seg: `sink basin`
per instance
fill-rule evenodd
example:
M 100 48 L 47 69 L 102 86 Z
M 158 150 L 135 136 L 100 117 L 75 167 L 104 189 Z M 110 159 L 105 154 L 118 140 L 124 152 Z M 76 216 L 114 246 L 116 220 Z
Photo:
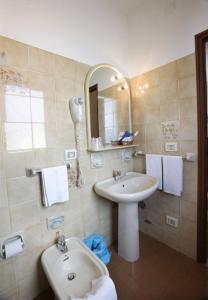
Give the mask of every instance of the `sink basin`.
M 84 244 L 80 239 L 76 238 L 70 238 L 66 240 L 67 242 L 68 252 L 63 254 L 58 250 L 56 245 L 54 245 L 45 250 L 41 257 L 42 265 L 47 277 L 54 292 L 58 300 L 68 300 L 72 298 L 72 297 L 81 298 L 89 291 L 91 290 L 92 279 L 93 280 L 103 275 L 109 276 L 109 273 L 106 267 Z
M 130 203 L 142 201 L 152 195 L 157 188 L 158 187 L 158 183 L 157 179 L 151 176 L 144 174 L 134 172 L 130 172 L 116 181 L 115 181 L 113 177 L 99 182 L 95 184 L 94 188 L 96 193 L 103 197 L 115 202 L 119 202 Z
M 132 262 L 136 261 L 139 257 L 139 221 L 138 206 L 138 202 L 142 201 L 151 196 L 157 189 L 159 184 L 157 179 L 153 177 L 148 175 L 135 172 L 130 172 L 116 181 L 113 177 L 96 183 L 94 187 L 95 192 L 99 195 L 111 201 L 118 203 L 119 212 L 118 215 L 118 254 L 126 260 Z

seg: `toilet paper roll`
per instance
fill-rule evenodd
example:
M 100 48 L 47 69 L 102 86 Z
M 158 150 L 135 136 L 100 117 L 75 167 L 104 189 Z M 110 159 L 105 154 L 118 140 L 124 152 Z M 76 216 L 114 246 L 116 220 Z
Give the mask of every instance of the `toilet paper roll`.
M 15 256 L 23 251 L 23 247 L 21 239 L 20 238 L 18 239 L 13 241 L 6 244 L 5 245 L 5 255 L 6 259 L 10 257 Z

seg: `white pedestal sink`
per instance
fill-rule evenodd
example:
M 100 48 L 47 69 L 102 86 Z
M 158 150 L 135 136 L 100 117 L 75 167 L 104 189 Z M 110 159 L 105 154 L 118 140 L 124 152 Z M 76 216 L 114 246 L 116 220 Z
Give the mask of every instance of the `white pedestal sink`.
M 130 172 L 116 181 L 113 177 L 99 182 L 95 184 L 94 189 L 97 194 L 107 199 L 118 203 L 119 208 L 118 229 L 118 254 L 126 260 L 132 262 L 136 261 L 139 257 L 139 226 L 138 203 L 140 201 L 142 201 L 150 196 L 155 192 L 158 187 L 158 181 L 156 178 L 143 174 L 134 172 Z

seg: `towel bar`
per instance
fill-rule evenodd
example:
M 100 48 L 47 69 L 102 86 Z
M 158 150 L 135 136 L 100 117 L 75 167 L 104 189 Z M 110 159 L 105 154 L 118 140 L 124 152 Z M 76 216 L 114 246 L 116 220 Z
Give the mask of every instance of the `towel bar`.
M 29 177 L 33 177 L 37 175 L 41 174 L 42 170 L 43 169 L 31 168 L 31 169 L 29 168 L 24 169 L 26 170 L 26 176 Z M 70 169 L 70 165 L 71 164 L 67 163 L 66 164 L 67 169 Z
M 196 154 L 194 153 L 189 153 L 192 154 L 192 157 L 188 157 L 186 154 L 186 156 L 182 156 L 183 161 L 190 162 L 195 162 L 196 160 Z M 147 155 L 145 154 L 147 153 L 143 153 L 136 151 L 135 151 L 133 155 L 135 155 L 133 156 L 137 158 L 139 157 Z M 189 154 L 188 152 L 187 154 Z

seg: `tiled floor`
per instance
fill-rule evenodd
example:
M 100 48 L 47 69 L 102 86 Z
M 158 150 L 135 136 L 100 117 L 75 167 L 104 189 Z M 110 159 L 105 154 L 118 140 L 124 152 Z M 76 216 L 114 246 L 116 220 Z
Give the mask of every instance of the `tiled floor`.
M 175 251 L 155 240 L 141 233 L 140 240 L 141 258 L 135 263 L 128 263 L 118 256 L 115 248 L 111 247 L 112 253 L 112 261 L 108 267 L 111 276 L 116 286 L 119 300 L 208 300 L 208 269 L 196 263 L 191 259 Z M 51 291 L 47 291 L 35 300 L 53 300 L 53 295 Z

